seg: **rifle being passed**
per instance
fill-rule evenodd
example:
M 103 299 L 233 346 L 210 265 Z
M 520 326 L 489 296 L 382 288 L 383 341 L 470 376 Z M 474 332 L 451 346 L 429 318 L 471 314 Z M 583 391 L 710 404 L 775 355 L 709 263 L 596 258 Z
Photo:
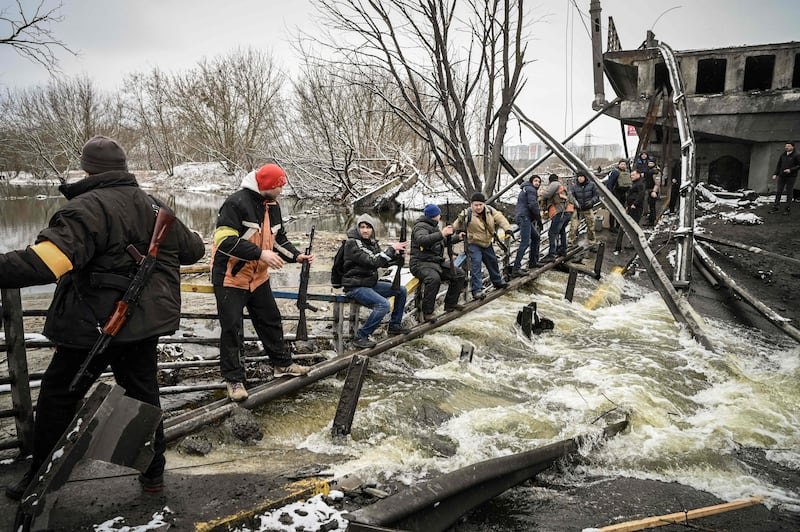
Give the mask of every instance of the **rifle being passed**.
M 90 383 L 98 376 L 88 374 L 88 370 L 93 361 L 103 353 L 133 313 L 137 303 L 154 269 L 160 245 L 164 242 L 176 218 L 167 208 L 162 206 L 159 210 L 156 219 L 153 232 L 146 255 L 142 256 L 136 248 L 131 244 L 126 247 L 127 251 L 136 260 L 138 267 L 135 275 L 122 298 L 116 304 L 114 310 L 103 328 L 100 336 L 95 343 L 70 384 L 68 390 L 73 391 Z
M 296 305 L 299 311 L 299 318 L 296 333 L 296 339 L 304 341 L 308 340 L 308 335 L 306 313 L 306 309 L 317 313 L 317 308 L 308 303 L 308 288 L 310 273 L 310 262 L 307 260 L 302 263 L 300 277 L 300 281 Z M 312 225 L 309 237 L 309 244 L 305 251 L 305 255 L 311 255 L 315 231 L 315 225 Z
M 397 260 L 397 267 L 392 284 L 392 290 L 396 291 L 400 289 L 401 273 L 403 267 L 405 263 L 405 256 L 403 252 Z M 405 204 L 402 204 L 401 209 L 401 229 L 399 241 L 404 243 L 407 239 L 407 225 L 405 217 Z

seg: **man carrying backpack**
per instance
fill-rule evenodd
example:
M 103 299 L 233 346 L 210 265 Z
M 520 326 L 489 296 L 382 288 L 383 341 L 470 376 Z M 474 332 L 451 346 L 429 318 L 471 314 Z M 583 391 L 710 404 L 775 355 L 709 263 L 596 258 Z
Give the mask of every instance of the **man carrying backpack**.
M 417 219 L 412 230 L 410 267 L 412 274 L 420 280 L 422 287 L 422 304 L 423 320 L 432 322 L 435 302 L 442 281 L 449 281 L 448 289 L 444 302 L 444 312 L 463 309 L 458 303 L 459 296 L 466 280 L 463 270 L 445 260 L 443 256 L 446 240 L 449 236 L 453 240 L 454 229 L 450 224 L 439 230 L 439 222 L 441 218 L 441 209 L 436 205 L 430 204 L 425 206 L 422 216 Z
M 612 192 L 619 202 L 624 206 L 630 188 L 632 184 L 630 173 L 627 168 L 627 164 L 625 160 L 620 160 L 616 169 L 609 173 L 607 184 L 608 189 Z M 612 215 L 609 221 L 610 227 L 612 232 L 617 232 L 619 224 Z
M 498 264 L 498 260 L 493 247 L 493 241 L 496 233 L 498 239 L 505 240 L 505 231 L 511 231 L 511 226 L 502 213 L 486 205 L 486 197 L 481 193 L 474 193 L 471 198 L 470 206 L 459 215 L 453 226 L 456 231 L 465 232 L 468 239 L 468 247 L 471 266 L 471 290 L 473 298 L 479 297 L 483 287 L 482 272 L 482 263 L 486 264 L 493 286 L 500 289 L 505 288 L 507 284 L 501 275 Z
M 555 174 L 550 174 L 549 179 L 549 184 L 542 194 L 542 198 L 546 201 L 551 222 L 548 232 L 548 239 L 549 245 L 548 254 L 542 262 L 553 262 L 557 256 L 565 256 L 567 248 L 566 230 L 574 211 L 574 206 L 568 192 L 561 182 L 561 178 Z
M 378 327 L 386 314 L 392 308 L 388 298 L 394 296 L 394 307 L 389 320 L 388 334 L 393 335 L 407 334 L 410 330 L 401 325 L 408 293 L 404 285 L 398 290 L 394 290 L 390 282 L 378 280 L 378 269 L 386 267 L 407 250 L 408 242 L 394 243 L 382 251 L 375 237 L 375 221 L 370 215 L 363 214 L 358 217 L 356 226 L 347 232 L 347 240 L 344 245 L 341 283 L 347 296 L 372 310 L 364 324 L 358 329 L 353 344 L 360 349 L 374 347 L 377 343 L 369 337 Z

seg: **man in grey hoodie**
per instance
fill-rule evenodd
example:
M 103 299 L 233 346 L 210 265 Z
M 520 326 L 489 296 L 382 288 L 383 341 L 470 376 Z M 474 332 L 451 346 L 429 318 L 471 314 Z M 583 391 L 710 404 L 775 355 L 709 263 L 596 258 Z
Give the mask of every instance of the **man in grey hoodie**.
M 369 337 L 378 327 L 385 316 L 392 307 L 387 298 L 394 297 L 394 307 L 390 317 L 388 331 L 390 335 L 407 334 L 410 330 L 402 327 L 402 321 L 407 295 L 406 287 L 401 285 L 399 290 L 393 290 L 390 282 L 378 280 L 378 268 L 384 268 L 401 256 L 408 248 L 408 242 L 393 243 L 382 251 L 375 237 L 375 221 L 370 215 L 362 214 L 357 219 L 356 227 L 351 228 L 347 233 L 348 238 L 345 244 L 342 284 L 347 296 L 373 311 L 357 332 L 354 341 L 355 346 L 361 348 L 373 348 L 377 343 Z

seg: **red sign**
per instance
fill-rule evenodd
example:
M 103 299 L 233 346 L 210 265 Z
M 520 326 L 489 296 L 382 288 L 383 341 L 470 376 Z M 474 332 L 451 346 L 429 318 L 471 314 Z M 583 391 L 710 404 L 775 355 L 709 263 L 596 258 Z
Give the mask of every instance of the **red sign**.
M 627 135 L 630 136 L 638 136 L 635 126 L 631 125 L 627 125 Z

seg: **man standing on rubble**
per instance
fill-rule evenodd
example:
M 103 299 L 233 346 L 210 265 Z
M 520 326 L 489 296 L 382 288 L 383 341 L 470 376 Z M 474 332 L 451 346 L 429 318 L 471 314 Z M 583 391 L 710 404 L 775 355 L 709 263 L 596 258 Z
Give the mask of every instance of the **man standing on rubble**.
M 239 190 L 227 198 L 219 210 L 216 229 L 213 237 L 211 278 L 217 305 L 221 329 L 220 342 L 220 368 L 230 399 L 236 402 L 243 401 L 249 397 L 245 387 L 245 371 L 241 359 L 243 352 L 242 325 L 243 311 L 246 306 L 257 335 L 274 368 L 274 377 L 306 375 L 310 369 L 293 362 L 284 342 L 281 315 L 271 289 L 269 269 L 282 269 L 286 262 L 313 261 L 314 255 L 301 254 L 288 239 L 283 224 L 281 211 L 277 199 L 287 182 L 285 171 L 276 164 L 266 164 L 244 177 Z
M 526 252 L 530 246 L 528 269 L 532 269 L 538 266 L 540 247 L 540 230 L 542 223 L 538 193 L 541 182 L 541 178 L 537 175 L 532 175 L 528 181 L 522 182 L 515 209 L 515 220 L 520 230 L 520 241 L 511 273 L 512 277 L 521 277 L 526 275 L 530 272 L 522 267 L 522 261 Z
M 88 175 L 78 182 L 61 185 L 60 190 L 68 200 L 53 216 L 37 237 L 35 244 L 24 250 L 0 254 L 0 289 L 57 283 L 43 331 L 55 345 L 55 352 L 43 377 L 36 407 L 33 459 L 29 470 L 19 482 L 6 488 L 6 496 L 16 500 L 20 499 L 72 420 L 85 393 L 109 364 L 115 379 L 129 397 L 160 408 L 157 374 L 157 345 L 159 336 L 172 334 L 178 329 L 181 305 L 179 268 L 181 264 L 192 264 L 203 256 L 205 248 L 202 238 L 176 219 L 158 248 L 155 268 L 145 283 L 136 305 L 108 346 L 87 368 L 87 376 L 71 391 L 71 385 L 113 311 L 126 292 L 138 268 L 138 262 L 128 249 L 131 245 L 141 254 L 147 254 L 159 210 L 168 208 L 140 189 L 134 175 L 128 172 L 126 152 L 114 139 L 96 135 L 82 147 L 80 166 Z M 165 439 L 162 424 L 158 424 L 153 445 L 155 455 L 149 467 L 139 478 L 143 491 L 157 492 L 163 489 Z
M 625 206 L 628 192 L 632 184 L 631 175 L 627 168 L 627 162 L 624 160 L 620 160 L 616 169 L 609 173 L 607 184 L 608 189 L 612 192 L 622 206 Z M 611 232 L 618 232 L 619 224 L 612 215 L 609 221 Z
M 585 220 L 587 237 L 589 246 L 594 246 L 597 244 L 595 232 L 594 221 L 595 215 L 594 206 L 599 200 L 599 196 L 596 185 L 587 179 L 586 175 L 582 172 L 577 172 L 576 181 L 572 186 L 570 190 L 575 201 L 575 212 L 571 220 L 569 241 L 574 243 L 577 235 L 581 219 Z
M 793 192 L 795 183 L 800 165 L 800 155 L 795 150 L 794 142 L 787 142 L 784 147 L 784 151 L 780 156 L 777 162 L 774 175 L 772 175 L 772 179 L 777 181 L 776 194 L 773 208 L 768 212 L 773 213 L 778 213 L 780 204 L 780 198 L 784 190 L 786 194 L 786 206 L 783 215 L 789 215 L 791 210 L 791 204 L 793 200 Z

